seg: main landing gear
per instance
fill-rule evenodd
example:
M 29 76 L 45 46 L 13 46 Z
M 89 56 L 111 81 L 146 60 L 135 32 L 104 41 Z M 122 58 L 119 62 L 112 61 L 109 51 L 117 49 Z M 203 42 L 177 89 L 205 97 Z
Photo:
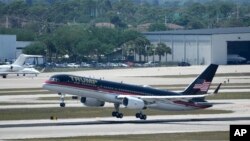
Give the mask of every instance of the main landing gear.
M 141 112 L 137 113 L 135 115 L 136 118 L 140 118 L 142 120 L 146 120 L 147 119 L 147 115 L 146 115 Z
M 112 116 L 118 118 L 123 118 L 123 113 L 120 113 L 119 110 L 120 104 L 116 103 L 114 105 L 115 109 L 116 110 L 112 112 Z M 141 110 L 140 112 L 136 113 L 135 116 L 137 118 L 138 118 L 142 120 L 146 120 L 147 119 L 147 115 L 143 114 Z
M 123 118 L 123 114 L 118 112 L 120 111 L 119 110 L 120 104 L 115 103 L 114 105 L 115 109 L 116 110 L 112 112 L 112 116 L 118 118 Z
M 60 107 L 65 107 L 66 105 L 64 101 L 65 94 L 59 93 L 57 94 L 60 95 L 60 101 L 61 99 Z

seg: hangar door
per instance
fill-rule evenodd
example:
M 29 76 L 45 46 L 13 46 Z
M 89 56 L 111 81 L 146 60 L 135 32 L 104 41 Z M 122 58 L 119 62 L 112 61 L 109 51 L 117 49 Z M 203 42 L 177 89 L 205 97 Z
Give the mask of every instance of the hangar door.
M 246 61 L 250 61 L 250 41 L 228 41 L 227 44 L 227 60 L 228 64 L 244 64 L 248 62 Z

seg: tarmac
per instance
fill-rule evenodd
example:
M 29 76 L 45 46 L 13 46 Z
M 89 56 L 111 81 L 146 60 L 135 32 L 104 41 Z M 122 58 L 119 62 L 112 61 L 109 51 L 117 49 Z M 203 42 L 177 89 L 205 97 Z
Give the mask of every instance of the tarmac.
M 122 119 L 118 119 L 111 117 L 102 117 L 74 119 L 67 119 L 49 120 L 45 119 L 37 120 L 16 120 L 0 121 L 0 140 L 11 139 L 43 138 L 60 137 L 89 136 L 118 135 L 141 134 L 170 133 L 198 132 L 209 131 L 229 131 L 229 126 L 232 124 L 250 124 L 250 99 L 238 99 L 236 100 L 210 100 L 210 102 L 216 103 L 220 103 L 213 106 L 211 109 L 224 110 L 232 110 L 232 113 L 220 114 L 179 115 L 164 115 L 148 116 L 148 120 L 139 120 L 132 116 L 126 116 Z M 193 77 L 184 78 L 154 77 L 144 77 L 147 76 L 179 75 L 200 74 L 205 68 L 205 66 L 193 66 L 189 67 L 171 67 L 149 68 L 128 69 L 94 70 L 74 72 L 67 72 L 67 74 L 81 75 L 104 79 L 106 80 L 121 81 L 134 84 L 143 85 L 167 85 L 184 84 L 186 85 L 194 79 Z M 43 82 L 55 73 L 43 73 L 36 77 L 23 77 L 9 76 L 5 79 L 0 78 L 0 89 L 9 89 L 0 91 L 0 103 L 16 103 L 12 105 L 1 105 L 0 109 L 32 108 L 55 107 L 59 105 L 59 100 L 53 100 L 47 101 L 38 99 L 42 97 L 54 97 L 58 95 L 54 94 L 36 94 L 8 95 L 12 90 L 10 89 L 22 88 L 40 88 Z M 250 85 L 250 76 L 232 76 L 223 76 L 215 77 L 213 83 L 222 83 L 230 79 L 230 83 L 239 84 L 232 89 L 229 87 L 224 88 L 223 91 L 228 92 L 250 92 L 250 88 L 246 88 Z M 250 72 L 250 65 L 243 65 L 241 66 L 220 66 L 217 73 L 226 73 L 230 74 L 241 73 L 246 73 Z M 83 105 L 79 102 L 70 101 L 66 106 L 73 107 L 79 107 Z M 246 87 L 241 86 L 241 83 L 245 85 L 247 83 Z M 30 103 L 23 105 L 17 103 L 26 103 Z M 16 90 L 15 93 L 20 92 L 20 90 Z M 111 107 L 112 103 L 106 106 Z M 23 89 L 21 92 L 26 92 Z
M 4 121 L 0 122 L 0 139 L 15 139 L 38 138 L 66 137 L 81 136 L 92 136 L 115 135 L 142 134 L 170 133 L 198 132 L 221 131 L 229 131 L 229 126 L 232 124 L 250 124 L 250 118 L 249 114 L 238 115 L 234 114 L 219 114 L 217 115 L 181 115 L 155 116 L 151 116 L 145 121 L 140 120 L 136 120 L 135 117 L 124 117 L 123 119 L 105 118 L 70 119 L 60 120 L 35 120 L 13 121 Z
M 21 76 L 18 77 L 14 75 L 8 75 L 6 79 L 0 78 L 0 89 L 23 88 L 38 88 L 50 77 L 55 74 L 70 74 L 89 77 L 100 79 L 109 80 L 119 82 L 135 84 L 140 85 L 167 85 L 184 84 L 188 84 L 192 82 L 195 77 L 185 77 L 185 79 L 182 78 L 182 75 L 187 75 L 194 74 L 198 76 L 207 66 L 190 66 L 188 67 L 162 67 L 142 68 L 138 68 L 116 69 L 94 70 L 79 71 L 71 72 L 47 73 L 42 73 L 37 76 L 39 77 L 29 76 L 25 77 Z M 217 71 L 217 74 L 226 73 L 250 73 L 250 65 L 232 65 L 230 66 L 220 65 Z M 250 83 L 250 76 L 225 76 L 223 77 L 215 77 L 212 83 L 221 83 L 226 82 L 230 79 L 230 83 Z M 172 76 L 173 74 L 180 78 L 156 77 L 144 77 L 147 76 Z

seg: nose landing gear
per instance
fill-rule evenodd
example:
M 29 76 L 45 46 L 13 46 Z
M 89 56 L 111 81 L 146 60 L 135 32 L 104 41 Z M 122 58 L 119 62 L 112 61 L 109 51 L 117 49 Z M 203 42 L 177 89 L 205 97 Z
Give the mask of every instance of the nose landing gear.
M 57 94 L 60 95 L 60 101 L 61 99 L 60 107 L 65 107 L 66 105 L 64 101 L 65 94 L 59 93 Z

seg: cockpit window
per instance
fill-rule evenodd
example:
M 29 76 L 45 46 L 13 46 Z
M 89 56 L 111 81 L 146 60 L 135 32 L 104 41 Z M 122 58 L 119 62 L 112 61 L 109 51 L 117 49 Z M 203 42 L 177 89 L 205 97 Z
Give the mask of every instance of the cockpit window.
M 59 82 L 59 80 L 57 78 L 53 77 L 52 77 L 49 79 L 50 81 Z
M 70 78 L 68 75 L 56 75 L 54 76 L 53 76 L 49 79 L 50 81 L 59 82 L 70 82 L 71 79 Z

